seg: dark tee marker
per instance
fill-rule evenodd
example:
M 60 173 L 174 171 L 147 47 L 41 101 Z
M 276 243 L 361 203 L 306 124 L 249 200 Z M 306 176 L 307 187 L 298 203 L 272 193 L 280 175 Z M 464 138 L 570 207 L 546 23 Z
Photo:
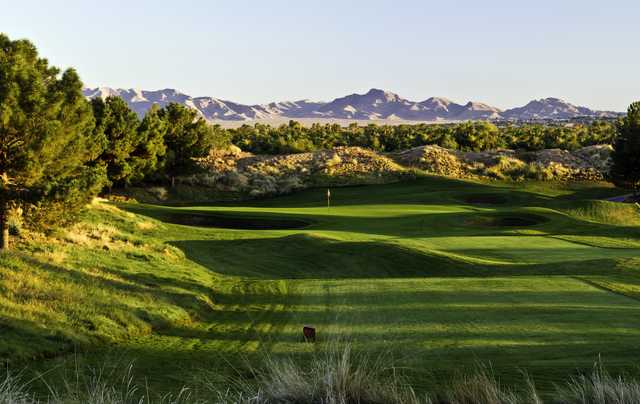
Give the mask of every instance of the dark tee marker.
M 308 326 L 304 326 L 303 329 L 303 334 L 305 342 L 315 342 L 316 340 L 316 330 L 314 327 Z

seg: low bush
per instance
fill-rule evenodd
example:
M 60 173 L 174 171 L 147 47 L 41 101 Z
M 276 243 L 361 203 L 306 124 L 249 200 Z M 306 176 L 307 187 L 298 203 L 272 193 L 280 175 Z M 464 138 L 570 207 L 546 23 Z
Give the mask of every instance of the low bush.
M 8 221 L 8 226 L 10 235 L 15 236 L 20 236 L 22 231 L 23 224 L 22 215 L 21 211 L 11 210 L 9 214 Z

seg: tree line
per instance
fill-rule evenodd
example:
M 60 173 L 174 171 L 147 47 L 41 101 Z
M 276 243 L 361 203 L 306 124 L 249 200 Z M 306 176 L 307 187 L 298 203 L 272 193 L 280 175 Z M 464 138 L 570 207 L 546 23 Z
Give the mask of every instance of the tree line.
M 203 156 L 216 144 L 217 128 L 211 126 L 192 109 L 178 104 L 171 104 L 161 109 L 153 106 L 141 121 L 122 99 L 114 97 L 87 101 L 82 93 L 83 84 L 73 68 L 62 72 L 39 56 L 36 47 L 27 40 L 13 41 L 0 33 L 0 249 L 7 249 L 9 240 L 8 213 L 10 209 L 21 207 L 27 222 L 34 225 L 55 224 L 71 219 L 84 205 L 105 188 L 123 186 L 144 180 L 170 181 L 177 175 L 194 169 L 193 158 Z
M 224 137 L 243 150 L 259 154 L 280 154 L 306 152 L 342 146 L 359 146 L 382 152 L 392 152 L 425 145 L 437 145 L 450 149 L 465 151 L 481 151 L 499 148 L 534 150 L 557 148 L 572 150 L 585 146 L 597 144 L 611 144 L 616 134 L 616 123 L 609 121 L 595 121 L 589 124 L 550 125 L 536 124 L 508 125 L 500 126 L 484 121 L 447 124 L 360 125 L 354 124 L 344 127 L 338 124 L 324 124 L 314 123 L 308 128 L 293 120 L 288 124 L 277 127 L 262 124 L 246 125 L 232 129 L 226 129 Z

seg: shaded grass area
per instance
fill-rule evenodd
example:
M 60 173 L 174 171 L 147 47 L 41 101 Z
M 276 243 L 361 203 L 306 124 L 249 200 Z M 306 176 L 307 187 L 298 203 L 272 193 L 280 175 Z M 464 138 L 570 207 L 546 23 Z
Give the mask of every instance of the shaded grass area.
M 272 230 L 295 229 L 301 229 L 309 226 L 311 223 L 307 221 L 297 219 L 275 218 L 240 216 L 222 215 L 182 212 L 163 215 L 162 220 L 166 222 L 190 226 L 248 230 Z
M 613 371 L 636 371 L 640 317 L 640 230 L 634 210 L 593 200 L 620 192 L 607 186 L 578 184 L 536 184 L 478 183 L 427 177 L 409 183 L 333 189 L 332 208 L 325 207 L 326 190 L 309 190 L 289 196 L 231 206 L 166 207 L 134 204 L 92 206 L 81 224 L 51 237 L 28 235 L 16 251 L 0 257 L 0 328 L 3 332 L 0 355 L 14 365 L 36 367 L 29 359 L 50 358 L 43 366 L 72 366 L 65 354 L 89 352 L 88 362 L 112 356 L 134 358 L 145 380 L 158 392 L 185 384 L 202 368 L 225 374 L 244 371 L 244 361 L 254 362 L 264 355 L 292 355 L 300 361 L 345 337 L 355 352 L 389 352 L 420 391 L 445 383 L 460 369 L 490 361 L 497 375 L 508 384 L 522 383 L 515 369 L 527 369 L 544 391 L 577 370 L 589 368 L 600 354 Z M 227 227 L 245 227 L 243 223 L 311 223 L 303 229 L 264 228 L 238 229 L 201 227 L 201 220 L 226 221 Z M 304 323 L 318 327 L 319 342 L 314 345 L 299 342 Z M 168 223 L 175 215 L 200 218 L 189 226 Z M 500 222 L 501 218 L 536 219 L 530 222 Z

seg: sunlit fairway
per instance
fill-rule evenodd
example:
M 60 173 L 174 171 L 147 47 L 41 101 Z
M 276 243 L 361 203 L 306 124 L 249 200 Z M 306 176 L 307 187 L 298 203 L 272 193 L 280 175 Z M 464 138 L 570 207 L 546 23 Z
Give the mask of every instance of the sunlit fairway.
M 164 207 L 135 204 L 118 206 L 156 225 L 140 232 L 139 243 L 165 243 L 184 252 L 185 259 L 165 260 L 160 252 L 134 253 L 68 248 L 68 266 L 107 269 L 112 279 L 97 276 L 86 281 L 89 288 L 112 287 L 131 293 L 124 302 L 111 301 L 112 309 L 133 312 L 138 321 L 151 323 L 150 330 L 129 338 L 115 338 L 117 344 L 107 349 L 99 345 L 95 352 L 136 359 L 136 366 L 152 385 L 163 388 L 187 383 L 195 368 L 225 375 L 234 374 L 245 360 L 257 362 L 266 355 L 304 355 L 349 341 L 357 351 L 386 354 L 395 365 L 402 367 L 415 386 L 426 389 L 480 364 L 489 365 L 507 383 L 521 383 L 520 369 L 529 372 L 544 390 L 580 369 L 588 369 L 599 356 L 612 371 L 634 371 L 640 348 L 640 221 L 634 207 L 593 201 L 620 192 L 604 186 L 587 186 L 483 184 L 424 177 L 412 182 L 389 185 L 332 189 L 332 208 L 326 208 L 325 190 L 309 190 L 290 196 L 231 206 Z M 263 225 L 309 222 L 305 228 L 244 230 L 209 227 L 200 218 L 200 227 L 172 224 L 205 214 L 229 228 L 250 218 Z M 315 344 L 301 343 L 303 324 L 317 327 L 319 341 Z M 109 220 L 116 228 L 129 219 L 93 212 L 90 221 Z M 84 309 L 96 316 L 108 306 Z M 469 203 L 480 194 L 483 204 Z

